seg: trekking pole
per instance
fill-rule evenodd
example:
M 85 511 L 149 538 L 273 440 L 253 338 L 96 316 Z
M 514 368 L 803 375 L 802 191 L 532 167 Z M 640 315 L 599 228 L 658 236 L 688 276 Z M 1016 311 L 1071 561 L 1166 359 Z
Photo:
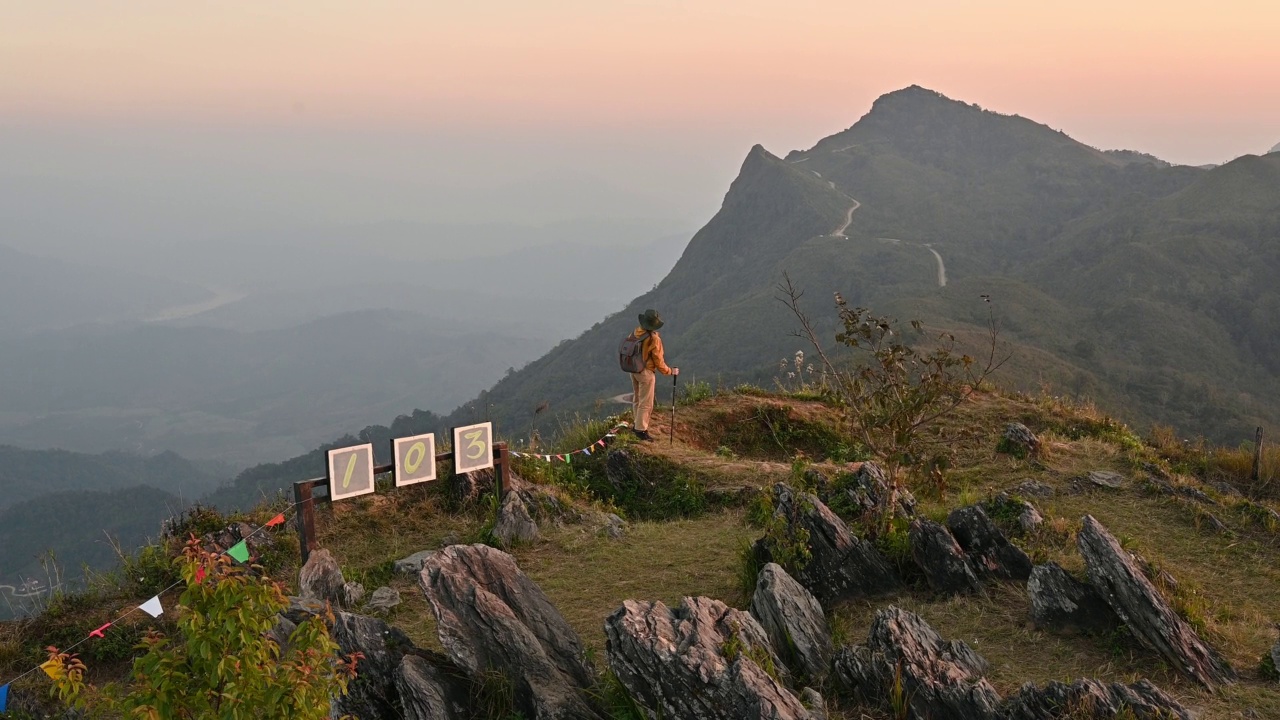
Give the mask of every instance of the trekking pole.
M 672 415 L 670 435 L 670 444 L 674 446 L 675 419 L 676 407 L 676 387 L 678 380 L 678 373 L 673 375 L 673 388 Z

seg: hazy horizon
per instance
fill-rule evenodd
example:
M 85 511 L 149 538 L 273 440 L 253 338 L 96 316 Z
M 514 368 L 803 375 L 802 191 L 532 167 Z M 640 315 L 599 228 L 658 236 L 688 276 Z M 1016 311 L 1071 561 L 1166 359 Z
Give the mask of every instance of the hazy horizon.
M 977 9 L 931 0 L 900 10 L 810 0 L 781 7 L 762 2 L 603 4 L 567 0 L 530 6 L 508 1 L 434 7 L 388 0 L 355 6 L 326 2 L 168 4 L 147 0 L 123 6 L 107 3 L 10 4 L 0 8 L 0 181 L 21 191 L 9 213 L 20 217 L 0 243 L 64 258 L 96 253 L 98 262 L 158 245 L 229 244 L 326 227 L 385 223 L 509 223 L 532 226 L 584 219 L 652 222 L 653 237 L 695 230 L 713 214 L 747 150 L 756 142 L 781 155 L 849 127 L 883 94 L 915 83 L 991 110 L 1031 117 L 1097 148 L 1138 150 L 1180 164 L 1223 163 L 1245 153 L 1264 153 L 1280 139 L 1280 96 L 1268 91 L 1280 62 L 1280 48 L 1267 36 L 1280 20 L 1280 8 L 1262 3 L 1176 3 L 1078 3 L 1069 14 L 1007 1 Z M 467 245 L 429 238 L 444 251 Z

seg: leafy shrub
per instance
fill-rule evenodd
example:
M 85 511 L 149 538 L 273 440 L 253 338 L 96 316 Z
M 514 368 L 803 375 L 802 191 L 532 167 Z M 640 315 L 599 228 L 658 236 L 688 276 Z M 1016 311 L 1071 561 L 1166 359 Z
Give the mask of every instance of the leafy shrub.
M 77 658 L 51 650 L 50 658 L 59 670 L 52 691 L 61 699 L 85 709 L 93 696 L 95 709 L 111 715 L 179 720 L 216 717 L 232 720 L 321 720 L 329 717 L 330 698 L 345 693 L 349 680 L 354 677 L 359 655 L 338 660 L 338 646 L 330 639 L 324 617 L 304 620 L 290 636 L 287 648 L 280 648 L 269 636 L 277 614 L 288 606 L 282 587 L 265 577 L 250 575 L 224 555 L 206 553 L 192 540 L 177 560 L 183 580 L 188 583 L 176 609 L 180 643 L 155 631 L 147 633 L 138 646 L 144 653 L 134 661 L 131 677 L 124 686 L 110 685 L 95 692 L 83 683 L 83 666 Z

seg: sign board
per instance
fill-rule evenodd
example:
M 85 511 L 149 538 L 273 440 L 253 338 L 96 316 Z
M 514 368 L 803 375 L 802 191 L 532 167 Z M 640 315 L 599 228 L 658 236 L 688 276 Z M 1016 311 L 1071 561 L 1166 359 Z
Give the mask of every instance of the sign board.
M 453 450 L 455 465 L 455 474 L 462 474 L 494 467 L 492 433 L 492 423 L 487 422 L 453 429 Z
M 422 435 L 393 439 L 392 444 L 396 487 L 436 480 L 435 441 L 434 432 Z
M 374 492 L 374 456 L 372 443 L 328 450 L 328 474 L 330 498 L 335 501 L 354 497 Z

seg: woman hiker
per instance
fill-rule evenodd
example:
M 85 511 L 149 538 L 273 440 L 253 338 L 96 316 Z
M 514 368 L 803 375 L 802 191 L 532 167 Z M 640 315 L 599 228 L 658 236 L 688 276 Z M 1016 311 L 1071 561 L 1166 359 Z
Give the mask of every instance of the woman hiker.
M 648 429 L 655 399 L 656 371 L 666 375 L 678 376 L 680 369 L 666 366 L 662 341 L 657 332 L 664 324 L 659 314 L 654 309 L 649 309 L 639 316 L 639 325 L 628 339 L 641 340 L 643 368 L 640 372 L 630 372 L 633 384 L 633 431 L 642 440 L 651 440 Z

